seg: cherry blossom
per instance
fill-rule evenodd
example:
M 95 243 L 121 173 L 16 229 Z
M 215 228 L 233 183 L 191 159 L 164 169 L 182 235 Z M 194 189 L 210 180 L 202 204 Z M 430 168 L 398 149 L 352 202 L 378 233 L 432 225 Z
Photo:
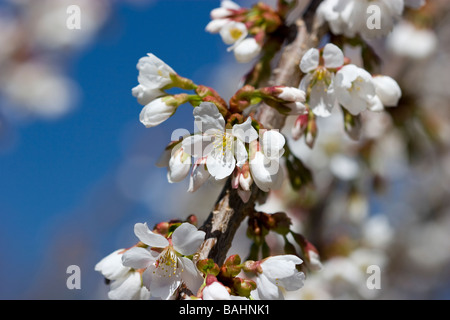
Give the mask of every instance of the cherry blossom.
M 372 80 L 372 76 L 367 71 L 352 64 L 343 66 L 336 74 L 335 81 L 335 93 L 338 102 L 352 114 L 356 115 L 365 110 L 370 108 L 373 103 L 373 100 L 376 94 L 375 87 Z
M 184 223 L 177 227 L 173 233 L 170 240 L 161 235 L 153 232 L 149 230 L 146 224 L 137 223 L 134 228 L 135 234 L 141 242 L 149 246 L 148 249 L 140 247 L 132 248 L 124 253 L 122 260 L 124 265 L 136 269 L 146 268 L 142 275 L 142 280 L 145 287 L 149 289 L 152 296 L 168 299 L 172 296 L 180 285 L 184 282 L 193 290 L 198 290 L 199 274 L 192 261 L 186 257 L 195 253 L 204 239 L 205 235 L 204 231 L 198 231 L 196 227 L 189 223 Z
M 250 117 L 244 123 L 234 125 L 231 130 L 225 130 L 225 120 L 213 103 L 208 103 L 204 102 L 194 109 L 194 114 L 196 125 L 201 129 L 201 134 L 196 134 L 183 140 L 183 148 L 186 153 L 190 154 L 196 158 L 201 158 L 206 157 L 206 165 L 210 174 L 217 180 L 223 179 L 231 175 L 236 166 L 240 167 L 248 160 L 248 154 L 244 144 L 255 140 L 258 136 L 256 130 L 252 127 Z
M 404 5 L 404 0 L 325 0 L 319 6 L 317 12 L 319 21 L 328 23 L 332 32 L 337 35 L 343 34 L 347 37 L 352 38 L 358 34 L 368 38 L 373 38 L 387 35 L 392 29 L 394 25 L 403 13 Z M 372 27 L 369 23 L 373 19 L 377 19 L 379 23 Z
M 263 132 L 262 138 L 259 142 L 257 141 L 252 142 L 250 146 L 250 170 L 253 180 L 258 187 L 260 189 L 267 192 L 271 189 L 277 189 L 280 187 L 283 180 L 284 174 L 280 164 L 280 158 L 284 152 L 285 139 L 282 134 L 274 130 L 272 130 Z
M 112 300 L 147 300 L 150 296 L 149 290 L 142 286 L 141 274 L 129 267 L 124 266 L 122 263 L 123 254 L 127 249 L 120 249 L 111 253 L 95 265 L 95 270 L 101 273 L 108 280 L 112 281 L 108 296 Z

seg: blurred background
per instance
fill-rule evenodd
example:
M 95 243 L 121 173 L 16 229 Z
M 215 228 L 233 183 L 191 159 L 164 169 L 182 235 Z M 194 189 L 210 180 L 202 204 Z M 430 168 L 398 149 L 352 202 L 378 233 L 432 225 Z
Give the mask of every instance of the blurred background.
M 212 182 L 194 194 L 187 193 L 188 180 L 178 184 L 168 184 L 165 170 L 154 166 L 175 128 L 185 128 L 192 131 L 192 107 L 182 106 L 172 118 L 156 128 L 146 129 L 139 121 L 140 106 L 131 94 L 131 88 L 137 84 L 136 62 L 150 51 L 171 66 L 178 74 L 215 89 L 227 100 L 238 87 L 240 79 L 250 69 L 251 64 L 239 65 L 218 36 L 204 32 L 211 10 L 220 6 L 220 1 L 152 0 L 42 0 L 0 0 L 0 240 L 3 256 L 0 260 L 0 299 L 106 299 L 108 288 L 100 274 L 94 271 L 95 264 L 112 251 L 135 244 L 133 225 L 139 221 L 151 224 L 196 213 L 201 221 L 209 212 L 221 187 Z M 362 119 L 366 129 L 361 144 L 346 139 L 344 131 L 332 117 L 323 123 L 317 150 L 306 150 L 303 141 L 289 141 L 294 152 L 317 173 L 320 199 L 326 194 L 325 222 L 317 240 L 333 265 L 330 270 L 345 270 L 340 274 L 326 274 L 320 279 L 314 279 L 303 295 L 291 298 L 405 298 L 450 299 L 450 225 L 448 195 L 450 188 L 450 93 L 448 89 L 450 70 L 450 26 L 449 5 L 442 1 L 436 1 L 436 6 L 422 11 L 421 28 L 428 31 L 408 52 L 405 45 L 394 47 L 401 40 L 373 44 L 384 61 L 381 72 L 397 79 L 404 93 L 400 107 Z M 349 289 L 356 281 L 350 267 L 335 257 L 349 254 L 335 247 L 348 248 L 349 234 L 361 244 L 377 243 L 390 264 L 382 290 L 375 296 Z M 301 229 L 306 210 L 298 202 L 307 197 L 286 188 L 267 201 L 266 211 L 290 210 L 298 219 L 294 223 Z M 67 269 L 72 264 L 81 268 L 81 290 L 70 290 L 66 287 Z M 68 6 L 74 4 L 81 8 L 81 29 L 69 30 L 66 25 Z M 400 32 L 399 39 L 417 38 L 417 30 L 408 35 Z M 375 171 L 377 179 L 367 180 L 364 170 Z M 388 186 L 383 193 L 375 193 L 374 184 Z M 251 6 L 254 1 L 236 1 L 243 7 Z M 417 14 L 407 17 L 417 25 Z M 338 130 L 344 141 L 334 139 Z M 361 161 L 370 156 L 370 166 Z M 348 55 L 354 54 L 353 49 L 347 48 Z

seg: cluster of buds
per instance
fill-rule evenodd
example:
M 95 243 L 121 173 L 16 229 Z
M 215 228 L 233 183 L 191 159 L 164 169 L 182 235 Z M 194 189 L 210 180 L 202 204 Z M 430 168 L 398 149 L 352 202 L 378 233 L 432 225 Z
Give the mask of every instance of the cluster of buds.
M 182 104 L 189 103 L 193 106 L 198 106 L 202 101 L 206 101 L 214 103 L 224 116 L 227 114 L 226 103 L 213 89 L 205 86 L 195 84 L 192 80 L 178 75 L 171 67 L 150 52 L 146 57 L 142 57 L 137 64 L 137 68 L 139 72 L 138 79 L 139 84 L 132 89 L 132 94 L 140 104 L 144 106 L 140 114 L 140 120 L 147 128 L 157 126 L 171 117 Z M 187 93 L 170 94 L 166 91 L 173 88 L 179 88 L 183 90 L 194 91 L 189 94 Z
M 227 51 L 233 51 L 237 61 L 243 63 L 253 60 L 260 52 L 264 44 L 267 34 L 273 33 L 282 25 L 282 21 L 278 12 L 274 11 L 270 6 L 261 2 L 256 4 L 251 8 L 242 8 L 237 4 L 229 0 L 225 0 L 221 2 L 221 7 L 211 11 L 211 20 L 206 27 L 206 31 L 220 34 L 225 44 L 230 45 Z
M 263 258 L 270 256 L 270 249 L 266 243 L 265 238 L 270 232 L 274 232 L 280 235 L 285 239 L 284 252 L 287 254 L 297 256 L 302 256 L 305 261 L 308 268 L 313 271 L 320 270 L 322 266 L 317 248 L 302 235 L 291 230 L 291 220 L 285 212 L 277 212 L 272 214 L 256 211 L 250 215 L 248 221 L 247 236 L 254 242 L 250 251 L 249 259 L 257 260 L 260 255 L 259 253 L 260 249 Z M 298 246 L 301 252 L 288 240 L 288 235 L 292 238 Z
M 306 97 L 305 91 L 298 88 L 285 86 L 277 86 L 265 87 L 257 89 L 250 85 L 245 85 L 234 94 L 229 103 L 230 105 L 230 111 L 238 113 L 243 111 L 248 107 L 262 102 L 274 108 L 284 115 L 300 115 L 308 112 L 305 105 Z

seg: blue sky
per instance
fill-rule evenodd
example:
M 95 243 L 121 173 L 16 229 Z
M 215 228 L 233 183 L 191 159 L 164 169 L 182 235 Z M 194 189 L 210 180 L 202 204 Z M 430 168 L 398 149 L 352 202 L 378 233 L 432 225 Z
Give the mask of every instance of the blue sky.
M 121 228 L 132 225 L 137 221 L 154 216 L 162 213 L 149 212 L 148 207 L 122 198 L 115 185 L 115 173 L 129 153 L 136 153 L 153 160 L 157 158 L 165 143 L 169 141 L 171 130 L 186 125 L 186 117 L 192 116 L 188 105 L 167 123 L 151 131 L 138 122 L 141 107 L 131 95 L 131 88 L 137 84 L 136 61 L 148 52 L 152 52 L 167 63 L 180 74 L 202 84 L 213 76 L 207 72 L 209 67 L 219 63 L 226 52 L 220 36 L 204 33 L 204 27 L 208 23 L 210 10 L 218 6 L 219 1 L 157 1 L 150 6 L 136 7 L 126 4 L 119 5 L 105 27 L 90 46 L 73 57 L 67 66 L 69 75 L 79 84 L 81 95 L 74 110 L 63 118 L 53 121 L 38 120 L 17 128 L 17 140 L 14 146 L 0 155 L 0 207 L 2 219 L 0 234 L 4 258 L 0 260 L 0 298 L 20 299 L 25 298 L 94 298 L 96 285 L 89 282 L 102 282 L 101 277 L 92 270 L 94 261 L 117 248 Z M 81 264 L 83 291 L 71 292 L 65 288 L 65 265 Z M 151 162 L 147 170 L 161 170 L 157 175 L 165 176 L 165 169 L 156 169 Z M 124 238 L 132 235 L 132 228 L 129 233 Z

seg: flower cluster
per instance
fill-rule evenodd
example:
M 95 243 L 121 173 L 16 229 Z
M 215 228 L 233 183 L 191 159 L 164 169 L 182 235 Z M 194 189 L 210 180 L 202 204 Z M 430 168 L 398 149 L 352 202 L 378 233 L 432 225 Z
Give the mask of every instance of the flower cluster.
M 205 275 L 205 280 L 197 295 L 189 297 L 190 299 L 215 300 L 236 300 L 248 298 L 262 300 L 278 300 L 284 298 L 284 292 L 289 291 L 295 291 L 303 287 L 305 276 L 303 272 L 297 270 L 297 265 L 301 265 L 303 261 L 295 255 L 281 255 L 269 257 L 258 261 L 247 260 L 241 263 L 240 255 L 231 255 L 224 263 L 221 268 L 210 259 L 202 260 L 197 263 L 198 267 Z
M 192 256 L 199 248 L 205 237 L 205 233 L 199 230 L 192 224 L 188 222 L 159 223 L 152 232 L 145 223 L 137 223 L 134 227 L 134 232 L 139 241 L 136 245 L 128 249 L 117 250 L 102 260 L 96 265 L 95 269 L 103 274 L 106 279 L 113 281 L 109 295 L 109 299 L 148 299 L 152 297 L 167 299 L 171 298 L 183 283 L 192 290 L 198 289 L 202 282 L 200 274 L 192 261 Z
M 135 235 L 140 241 L 131 248 L 117 250 L 97 264 L 96 269 L 112 282 L 109 296 L 113 299 L 222 299 L 281 299 L 298 295 L 297 290 L 304 287 L 306 271 L 318 289 L 323 280 L 348 282 L 362 296 L 371 296 L 365 289 L 358 288 L 369 265 L 374 263 L 384 266 L 385 257 L 377 252 L 389 246 L 391 230 L 383 223 L 358 226 L 371 229 L 358 232 L 360 239 L 338 238 L 341 228 L 336 219 L 329 219 L 329 212 L 342 211 L 352 228 L 364 220 L 368 204 L 358 183 L 370 166 L 380 165 L 370 161 L 372 149 L 382 143 L 374 141 L 377 134 L 368 133 L 376 121 L 385 122 L 390 107 L 397 106 L 402 95 L 401 87 L 393 78 L 375 73 L 371 67 L 375 56 L 365 38 L 387 35 L 400 17 L 406 4 L 421 5 L 423 1 L 349 0 L 326 0 L 321 2 L 316 13 L 320 23 L 328 22 L 328 32 L 298 59 L 290 59 L 289 64 L 299 76 L 295 87 L 277 85 L 263 76 L 272 72 L 271 62 L 286 40 L 288 29 L 284 15 L 295 5 L 295 1 L 279 1 L 277 11 L 260 2 L 248 10 L 229 0 L 225 0 L 211 14 L 212 21 L 205 27 L 208 32 L 219 33 L 239 62 L 247 62 L 264 53 L 244 80 L 242 86 L 227 102 L 213 89 L 180 76 L 169 66 L 152 54 L 139 60 L 138 84 L 131 92 L 144 107 L 139 118 L 146 127 L 156 126 L 170 118 L 181 104 L 191 103 L 196 132 L 184 131 L 173 135 L 158 164 L 167 168 L 167 178 L 170 183 L 180 182 L 189 176 L 189 193 L 198 190 L 209 180 L 228 182 L 226 191 L 235 190 L 245 204 L 243 213 L 247 220 L 246 235 L 252 242 L 245 262 L 237 255 L 212 259 L 203 259 L 206 232 L 196 229 L 196 218 L 159 223 L 152 231 L 142 222 L 135 225 Z M 295 118 L 291 132 L 294 140 L 304 136 L 307 147 L 301 150 L 295 140 L 287 142 L 281 128 L 267 130 L 271 124 L 262 123 L 261 113 L 266 111 L 287 120 Z M 360 46 L 362 65 L 343 54 L 345 44 Z M 342 143 L 341 124 L 354 141 L 363 130 L 369 141 L 360 145 L 353 141 Z M 368 28 L 368 16 L 373 8 L 380 9 L 380 27 Z M 278 202 L 293 202 L 282 209 L 268 210 L 270 199 L 285 196 L 290 195 Z M 291 183 L 289 191 L 269 192 L 282 187 L 286 171 Z M 323 133 L 313 151 L 318 134 L 317 121 L 326 121 Z M 169 94 L 171 87 L 194 91 L 192 93 Z M 302 189 L 314 178 L 319 178 L 314 190 Z M 213 220 L 222 213 L 219 203 L 210 216 Z M 326 230 L 311 237 L 302 231 L 316 231 L 321 227 Z M 336 177 L 343 184 L 338 193 L 334 192 Z M 345 197 L 345 208 L 340 208 L 335 198 Z M 375 190 L 380 177 L 372 177 Z M 229 213 L 240 209 L 228 204 Z M 273 39 L 268 52 L 266 44 Z M 316 248 L 308 239 L 318 243 Z M 206 223 L 204 231 L 211 231 Z M 262 82 L 271 86 L 258 86 Z M 362 246 L 358 251 L 356 241 Z M 319 49 L 319 43 L 327 43 Z M 314 215 L 310 222 L 308 214 Z
M 356 115 L 367 109 L 374 111 L 378 111 L 383 110 L 385 106 L 388 107 L 396 106 L 401 95 L 401 89 L 394 79 L 390 77 L 381 75 L 373 76 L 365 70 L 353 64 L 344 64 L 344 55 L 340 48 L 333 44 L 329 43 L 320 50 L 313 48 L 308 50 L 303 57 L 300 64 L 300 68 L 305 74 L 300 85 L 301 89 L 307 92 L 307 103 L 316 116 L 326 117 L 330 115 L 333 107 L 338 103 L 348 110 L 352 115 Z
M 328 43 L 321 49 L 311 48 L 304 55 L 299 66 L 304 75 L 300 84 L 300 89 L 306 93 L 306 104 L 314 115 L 299 115 L 293 128 L 293 136 L 296 140 L 304 134 L 309 134 L 306 140 L 314 140 L 316 132 L 314 116 L 323 117 L 329 117 L 335 105 L 340 105 L 351 115 L 355 116 L 366 110 L 375 111 L 382 111 L 386 107 L 393 107 L 397 105 L 402 93 L 400 87 L 393 78 L 383 75 L 372 75 L 364 69 L 348 62 L 340 48 L 332 43 Z
M 189 80 L 181 77 L 168 65 L 152 54 L 148 54 L 148 56 L 141 58 L 136 66 L 139 71 L 138 80 L 139 84 L 132 89 L 132 95 L 137 98 L 140 104 L 145 106 L 140 113 L 140 121 L 147 127 L 153 127 L 160 124 L 172 116 L 180 105 L 188 101 L 190 97 L 186 94 L 169 95 L 165 90 L 175 87 L 186 89 L 193 89 L 197 86 Z
M 131 90 L 133 94 L 144 107 L 140 115 L 141 122 L 148 128 L 158 125 L 172 116 L 181 104 L 188 102 L 194 106 L 193 114 L 195 124 L 200 132 L 184 137 L 183 141 L 171 141 L 158 165 L 168 167 L 168 179 L 170 183 L 183 181 L 191 170 L 189 191 L 193 192 L 211 177 L 218 181 L 233 176 L 233 188 L 237 189 L 243 201 L 247 201 L 251 193 L 250 188 L 253 183 L 261 190 L 268 191 L 279 187 L 283 179 L 283 172 L 280 163 L 284 151 L 285 137 L 277 131 L 264 129 L 260 123 L 248 116 L 244 117 L 242 113 L 245 109 L 263 101 L 284 114 L 297 115 L 308 113 L 305 103 L 305 92 L 297 88 L 281 86 L 266 87 L 258 89 L 248 85 L 240 89 L 230 100 L 229 105 L 211 88 L 194 84 L 191 80 L 181 77 L 169 66 L 152 54 L 140 59 L 137 67 L 139 71 L 138 85 Z M 174 95 L 167 94 L 165 90 L 174 87 L 195 90 L 195 95 L 182 93 Z
M 297 270 L 297 266 L 304 262 L 296 255 L 289 254 L 270 257 L 255 261 L 249 260 L 242 262 L 239 255 L 231 255 L 220 267 L 210 259 L 196 260 L 195 255 L 205 238 L 205 232 L 198 230 L 194 224 L 196 220 L 196 216 L 190 216 L 186 222 L 176 221 L 162 222 L 156 225 L 151 231 L 145 223 L 137 223 L 134 227 L 134 232 L 139 242 L 130 248 L 117 250 L 105 257 L 95 266 L 95 270 L 101 273 L 110 283 L 109 298 L 113 300 L 147 300 L 153 298 L 166 300 L 176 298 L 183 290 L 185 299 L 219 300 L 242 299 L 282 299 L 284 291 L 294 291 L 302 288 L 305 277 L 304 273 Z
M 213 9 L 211 12 L 211 20 L 206 27 L 206 31 L 213 33 L 219 33 L 224 43 L 230 46 L 227 51 L 233 51 L 235 57 L 238 62 L 243 63 L 252 61 L 260 52 L 264 44 L 266 33 L 272 32 L 278 28 L 281 23 L 279 15 L 273 11 L 271 7 L 260 2 L 250 9 L 242 8 L 237 4 L 229 0 L 222 0 L 220 8 Z

